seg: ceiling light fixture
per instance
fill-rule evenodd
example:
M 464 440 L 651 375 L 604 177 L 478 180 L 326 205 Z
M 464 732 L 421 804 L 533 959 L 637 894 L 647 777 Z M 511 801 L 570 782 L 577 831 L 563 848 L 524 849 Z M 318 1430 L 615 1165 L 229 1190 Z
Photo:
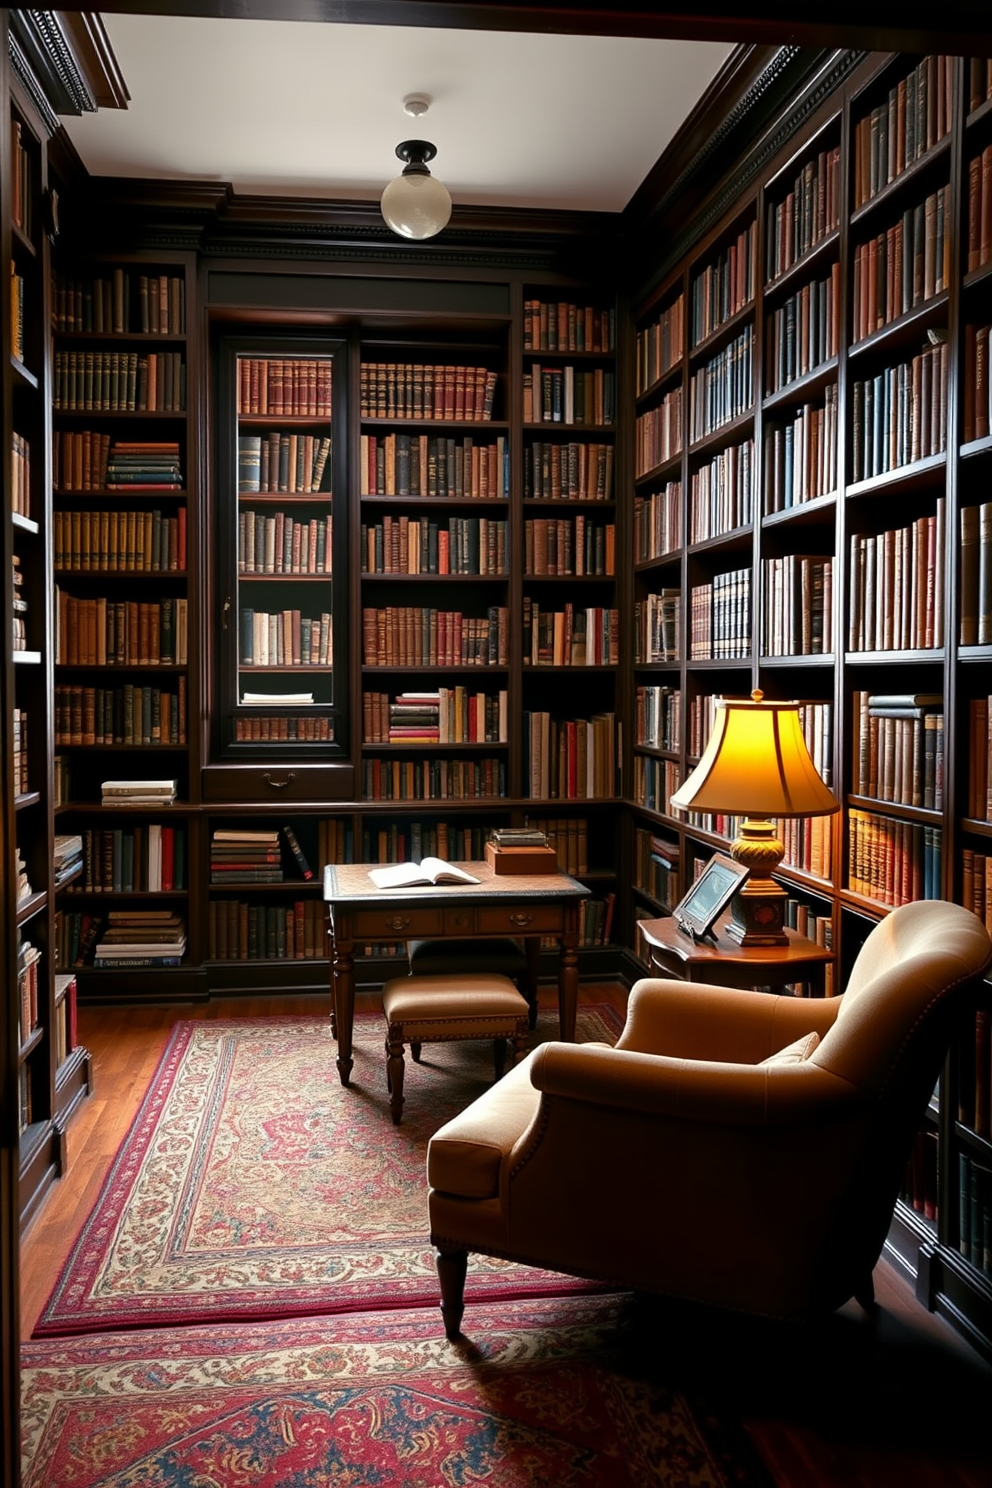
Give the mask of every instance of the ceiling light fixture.
M 444 184 L 431 175 L 427 164 L 437 153 L 434 144 L 421 140 L 406 140 L 396 147 L 396 156 L 406 163 L 403 172 L 386 186 L 381 199 L 382 216 L 392 231 L 404 238 L 421 240 L 433 237 L 445 227 L 451 217 L 452 205 L 450 194 Z M 407 99 L 407 105 L 424 103 L 423 99 Z

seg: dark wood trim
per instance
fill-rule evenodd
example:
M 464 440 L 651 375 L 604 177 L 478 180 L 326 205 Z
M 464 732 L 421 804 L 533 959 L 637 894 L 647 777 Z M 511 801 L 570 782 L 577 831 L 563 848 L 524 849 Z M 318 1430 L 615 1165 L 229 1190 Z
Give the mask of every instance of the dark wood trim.
M 642 0 L 612 6 L 597 0 L 576 0 L 531 4 L 524 0 L 182 0 L 178 4 L 160 0 L 109 0 L 102 12 L 201 17 L 286 20 L 396 26 L 437 27 L 568 34 L 613 35 L 821 47 L 844 47 L 921 52 L 937 47 L 963 54 L 988 55 L 990 43 L 987 0 L 961 0 L 939 6 L 885 2 L 870 9 L 851 0 L 827 7 L 800 7 L 788 0 L 756 6 L 732 2 L 710 9 L 665 9 Z M 82 9 L 69 3 L 62 11 Z

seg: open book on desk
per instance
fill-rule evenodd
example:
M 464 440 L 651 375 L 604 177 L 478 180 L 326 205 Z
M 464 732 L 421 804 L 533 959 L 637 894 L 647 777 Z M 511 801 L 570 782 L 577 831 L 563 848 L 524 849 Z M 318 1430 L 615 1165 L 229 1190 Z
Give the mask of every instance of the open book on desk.
M 368 877 L 380 888 L 391 888 L 450 883 L 480 883 L 479 879 L 462 869 L 440 858 L 428 856 L 419 863 L 401 863 L 369 869 Z

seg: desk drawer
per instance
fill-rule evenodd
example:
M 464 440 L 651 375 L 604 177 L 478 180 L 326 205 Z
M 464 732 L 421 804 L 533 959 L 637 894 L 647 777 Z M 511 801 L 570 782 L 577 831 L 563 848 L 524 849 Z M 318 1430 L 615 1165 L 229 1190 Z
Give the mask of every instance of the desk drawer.
M 554 905 L 506 907 L 502 908 L 490 907 L 480 908 L 477 915 L 477 926 L 480 933 L 489 934 L 529 935 L 560 932 L 564 923 L 564 905 Z
M 439 908 L 426 908 L 405 909 L 401 907 L 390 910 L 358 911 L 354 916 L 354 939 L 359 940 L 369 939 L 379 941 L 436 936 L 443 933 L 442 912 Z

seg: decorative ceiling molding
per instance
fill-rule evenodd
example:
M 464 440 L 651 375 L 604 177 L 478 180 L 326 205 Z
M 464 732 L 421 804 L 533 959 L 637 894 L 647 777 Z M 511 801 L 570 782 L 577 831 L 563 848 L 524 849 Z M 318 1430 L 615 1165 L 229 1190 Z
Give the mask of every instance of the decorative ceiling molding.
M 80 64 L 58 13 L 35 10 L 10 10 L 10 32 L 13 46 L 15 38 L 25 60 L 37 76 L 37 84 L 44 93 L 49 114 L 78 114 L 97 111 L 97 101 Z

